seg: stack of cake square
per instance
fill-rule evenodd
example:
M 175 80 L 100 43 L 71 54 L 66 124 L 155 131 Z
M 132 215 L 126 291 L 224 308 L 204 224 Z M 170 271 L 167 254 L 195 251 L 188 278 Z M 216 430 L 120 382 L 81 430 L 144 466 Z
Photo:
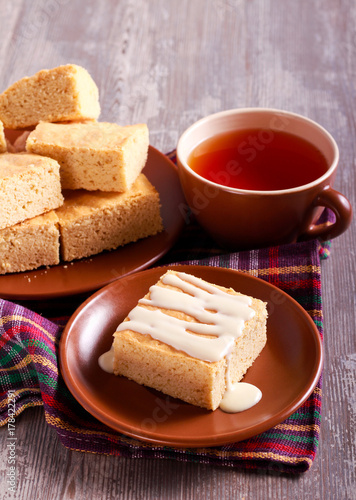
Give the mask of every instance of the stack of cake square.
M 60 260 L 69 261 L 93 255 L 156 234 L 163 229 L 160 213 L 159 195 L 142 172 L 147 159 L 149 140 L 148 127 L 144 124 L 122 126 L 112 123 L 97 122 L 100 112 L 97 87 L 87 71 L 77 65 L 68 65 L 48 70 L 43 70 L 31 77 L 23 78 L 8 88 L 0 97 L 0 190 L 3 202 L 0 208 L 0 274 L 30 270 L 41 266 L 58 264 Z M 4 127 L 8 129 L 32 128 L 16 141 L 27 149 L 22 152 L 7 143 L 4 133 Z

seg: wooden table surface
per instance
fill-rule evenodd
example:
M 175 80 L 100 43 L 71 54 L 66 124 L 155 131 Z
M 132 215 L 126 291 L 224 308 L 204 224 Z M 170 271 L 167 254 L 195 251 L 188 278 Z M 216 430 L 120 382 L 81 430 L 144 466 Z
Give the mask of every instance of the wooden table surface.
M 87 67 L 99 87 L 102 110 L 101 120 L 127 124 L 146 121 L 150 130 L 151 144 L 163 152 L 173 149 L 184 129 L 200 117 L 229 108 L 259 106 L 279 108 L 301 113 L 319 122 L 333 134 L 340 147 L 341 160 L 335 187 L 346 195 L 355 207 L 356 127 L 356 4 L 353 0 L 215 0 L 132 0 L 108 1 L 80 0 L 0 0 L 0 92 L 17 79 L 44 69 L 71 62 Z M 45 422 L 42 408 L 28 409 L 16 420 L 18 481 L 16 495 L 8 495 L 5 486 L 6 454 L 6 432 L 0 431 L 1 499 L 174 499 L 178 498 L 265 499 L 320 499 L 347 500 L 356 498 L 355 451 L 355 263 L 356 233 L 352 226 L 345 234 L 334 240 L 330 259 L 322 263 L 322 276 L 325 329 L 325 357 L 321 437 L 316 459 L 308 472 L 297 477 L 287 477 L 270 473 L 239 472 L 235 470 L 173 461 L 119 459 L 115 457 L 76 453 L 65 449 Z

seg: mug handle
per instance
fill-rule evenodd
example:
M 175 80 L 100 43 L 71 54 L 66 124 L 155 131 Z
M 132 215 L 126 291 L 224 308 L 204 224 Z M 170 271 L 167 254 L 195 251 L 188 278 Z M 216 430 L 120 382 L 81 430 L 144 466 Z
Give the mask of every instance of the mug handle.
M 335 238 L 343 233 L 350 226 L 352 219 L 352 208 L 350 203 L 346 197 L 329 186 L 327 186 L 319 193 L 314 202 L 314 206 L 320 206 L 328 208 L 332 210 L 336 217 L 335 223 L 330 223 L 326 222 L 318 225 L 314 224 L 310 224 L 303 235 L 303 239 L 312 239 L 317 238 L 323 241 Z

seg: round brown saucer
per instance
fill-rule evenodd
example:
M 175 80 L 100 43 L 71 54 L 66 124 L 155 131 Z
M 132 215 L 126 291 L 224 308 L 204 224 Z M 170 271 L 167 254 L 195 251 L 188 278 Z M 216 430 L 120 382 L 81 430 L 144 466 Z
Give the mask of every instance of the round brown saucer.
M 286 419 L 305 401 L 312 392 L 320 377 L 323 357 L 320 335 L 312 319 L 294 299 L 267 282 L 230 269 L 202 266 L 168 266 L 195 275 L 213 283 L 228 287 L 268 302 L 269 314 L 267 332 L 267 344 L 243 380 L 259 387 L 262 392 L 262 399 L 257 405 L 244 412 L 233 414 L 225 413 L 218 409 L 213 412 L 187 404 L 123 378 L 103 372 L 98 365 L 98 357 L 110 348 L 115 328 L 167 269 L 161 266 L 124 277 L 98 291 L 80 306 L 68 322 L 60 343 L 60 361 L 63 377 L 71 393 L 87 411 L 111 428 L 134 438 L 159 445 L 179 447 L 196 447 L 220 445 L 242 440 L 263 432 Z

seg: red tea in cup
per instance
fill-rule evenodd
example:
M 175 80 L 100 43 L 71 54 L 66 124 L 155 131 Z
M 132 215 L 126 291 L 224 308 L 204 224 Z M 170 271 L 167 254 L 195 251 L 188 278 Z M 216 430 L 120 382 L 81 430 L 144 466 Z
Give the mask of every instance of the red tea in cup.
M 315 145 L 300 137 L 284 131 L 267 129 L 252 128 L 224 132 L 204 140 L 192 151 L 187 160 L 188 165 L 198 174 L 206 179 L 221 185 L 246 190 L 271 191 L 288 189 L 305 185 L 321 177 L 328 170 L 329 165 L 324 155 Z
M 342 234 L 350 225 L 352 218 L 352 209 L 348 200 L 332 187 L 339 161 L 339 148 L 330 133 L 313 120 L 288 111 L 264 108 L 242 108 L 219 112 L 197 121 L 184 131 L 177 144 L 177 162 L 180 181 L 188 205 L 178 207 L 182 214 L 187 213 L 187 206 L 197 220 L 220 246 L 235 251 L 273 246 L 309 239 L 328 240 Z M 334 213 L 335 222 L 320 221 L 320 217 L 326 207 Z

